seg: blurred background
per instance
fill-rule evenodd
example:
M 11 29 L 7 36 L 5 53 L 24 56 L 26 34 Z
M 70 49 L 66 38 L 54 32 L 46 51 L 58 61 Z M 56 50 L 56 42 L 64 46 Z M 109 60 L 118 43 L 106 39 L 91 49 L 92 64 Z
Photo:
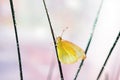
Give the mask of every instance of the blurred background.
M 46 14 L 44 8 L 42 0 L 13 0 L 17 25 L 17 29 L 18 33 L 20 49 L 22 61 L 23 75 L 24 80 L 60 80 L 59 70 L 54 47 L 53 42 L 52 36 L 50 30 Z M 55 35 L 55 37 L 59 36 L 66 27 L 68 27 L 68 28 L 63 34 L 63 39 L 68 40 L 80 46 L 84 51 L 86 47 L 92 30 L 93 25 L 99 6 L 100 6 L 101 0 L 46 0 L 46 2 L 50 17 L 54 31 Z M 87 54 L 87 57 L 77 79 L 78 80 L 96 80 L 96 79 L 103 64 L 111 48 L 112 47 L 117 35 L 120 30 L 120 0 L 104 0 L 103 4 L 98 21 L 96 27 L 94 35 Z M 9 0 L 0 0 L 0 80 L 20 80 L 19 71 L 18 58 L 15 38 L 13 22 L 12 21 L 11 11 L 10 7 Z M 118 40 L 118 42 L 112 53 L 100 79 L 101 80 L 120 80 L 120 62 L 119 64 L 120 58 L 120 40 Z M 81 61 L 81 60 L 76 63 L 67 65 L 68 64 L 62 64 L 63 73 L 65 80 L 73 80 L 74 77 Z

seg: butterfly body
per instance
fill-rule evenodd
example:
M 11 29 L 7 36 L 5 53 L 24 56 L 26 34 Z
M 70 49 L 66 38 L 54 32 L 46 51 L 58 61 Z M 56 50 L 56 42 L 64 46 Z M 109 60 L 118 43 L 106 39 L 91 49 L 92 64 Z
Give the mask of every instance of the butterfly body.
M 73 43 L 66 40 L 63 40 L 60 36 L 58 37 L 57 38 L 57 42 L 56 46 L 57 44 L 58 57 L 60 61 L 61 62 L 65 64 L 71 64 L 76 62 L 80 59 L 82 59 L 82 60 L 86 58 L 84 51 L 79 47 Z

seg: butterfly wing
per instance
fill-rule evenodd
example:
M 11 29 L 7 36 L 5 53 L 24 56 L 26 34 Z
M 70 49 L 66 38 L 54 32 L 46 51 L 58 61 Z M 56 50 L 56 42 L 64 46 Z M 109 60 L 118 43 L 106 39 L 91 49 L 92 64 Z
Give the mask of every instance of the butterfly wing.
M 79 47 L 71 42 L 65 40 L 61 40 L 61 41 L 58 46 L 57 45 L 59 59 L 62 63 L 69 64 L 76 62 L 79 58 L 84 59 L 85 57 L 84 51 Z

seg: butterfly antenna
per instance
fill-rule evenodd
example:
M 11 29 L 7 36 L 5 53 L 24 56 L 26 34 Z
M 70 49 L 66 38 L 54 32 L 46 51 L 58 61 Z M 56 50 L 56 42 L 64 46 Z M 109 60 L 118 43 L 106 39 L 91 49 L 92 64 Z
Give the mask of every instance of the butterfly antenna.
M 62 37 L 63 33 L 69 28 L 67 27 L 64 29 L 63 30 L 60 36 Z

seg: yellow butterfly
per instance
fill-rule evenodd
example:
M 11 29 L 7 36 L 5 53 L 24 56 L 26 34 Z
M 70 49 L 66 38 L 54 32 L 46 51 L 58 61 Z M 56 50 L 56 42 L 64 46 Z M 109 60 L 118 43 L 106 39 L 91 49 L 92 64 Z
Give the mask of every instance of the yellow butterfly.
M 61 62 L 65 64 L 71 64 L 76 62 L 80 59 L 82 59 L 82 60 L 86 58 L 85 53 L 82 49 L 73 43 L 66 40 L 64 40 L 59 36 L 58 38 L 57 36 L 56 42 L 58 54 L 58 57 L 60 61 Z

